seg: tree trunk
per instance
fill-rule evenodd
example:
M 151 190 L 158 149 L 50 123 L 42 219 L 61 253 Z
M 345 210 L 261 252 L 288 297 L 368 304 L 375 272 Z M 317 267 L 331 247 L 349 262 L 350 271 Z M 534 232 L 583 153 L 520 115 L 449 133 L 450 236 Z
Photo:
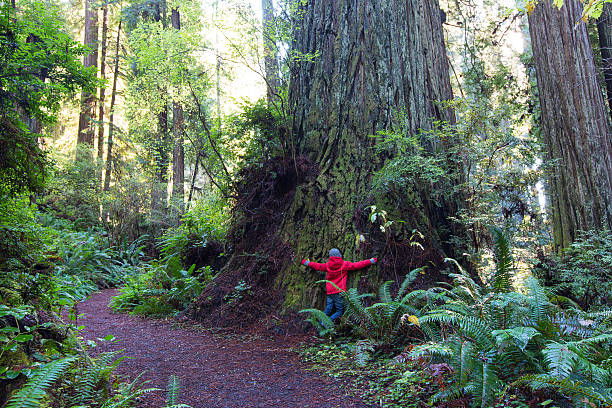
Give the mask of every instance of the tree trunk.
M 178 206 L 179 216 L 184 212 L 184 157 L 183 134 L 184 129 L 183 116 L 183 109 L 179 101 L 173 101 L 173 130 L 174 138 L 173 161 L 173 177 L 172 200 L 174 205 Z M 173 9 L 171 18 L 173 28 L 180 31 L 180 14 L 178 9 Z
M 119 22 L 116 41 L 116 48 L 114 73 L 111 95 L 109 125 L 109 133 L 107 147 L 106 172 L 105 171 L 104 185 L 103 190 L 108 191 L 110 186 L 110 182 L 112 167 L 112 154 L 114 130 L 114 108 L 115 104 L 117 83 L 119 72 L 119 61 L 120 37 L 122 21 L 120 20 Z
M 455 121 L 452 111 L 439 108 L 434 102 L 453 99 L 441 23 L 441 13 L 437 0 L 397 0 L 381 2 L 370 0 L 347 2 L 338 0 L 326 2 L 309 2 L 304 11 L 304 19 L 293 46 L 300 53 L 319 53 L 314 62 L 302 61 L 293 69 L 289 94 L 290 109 L 295 113 L 293 130 L 298 155 L 305 154 L 319 167 L 319 174 L 313 182 L 298 187 L 293 202 L 283 218 L 281 237 L 294 245 L 298 259 L 307 257 L 324 261 L 331 247 L 339 248 L 348 260 L 356 260 L 384 254 L 369 252 L 375 248 L 369 243 L 371 227 L 364 207 L 373 203 L 370 196 L 372 174 L 381 168 L 387 158 L 374 153 L 376 138 L 370 137 L 380 130 L 391 129 L 397 112 L 404 109 L 409 133 L 432 129 L 434 120 Z M 417 229 L 425 234 L 427 250 L 434 248 L 438 255 L 429 260 L 440 261 L 443 257 L 443 241 L 450 237 L 439 234 L 442 228 L 450 229 L 447 213 L 452 212 L 447 204 L 435 205 L 426 188 L 405 193 L 410 198 L 412 213 L 395 214 L 405 222 L 408 229 Z M 313 285 L 303 285 L 319 278 L 289 265 L 280 276 L 280 285 L 298 296 L 285 298 L 285 305 L 290 307 L 312 305 L 314 300 L 322 298 L 322 292 Z M 398 203 L 386 202 L 383 207 L 391 213 Z M 356 237 L 365 236 L 365 245 L 356 246 Z M 354 284 L 358 278 L 356 273 L 353 278 Z M 320 295 L 314 296 L 313 289 Z
M 104 141 L 104 116 L 105 94 L 105 84 L 100 87 L 99 107 L 98 116 L 98 147 L 97 156 L 100 163 L 103 159 Z M 102 34 L 101 45 L 100 70 L 100 76 L 103 81 L 105 77 L 107 42 L 107 34 L 108 28 L 107 24 L 108 8 L 108 4 L 105 4 L 103 10 Z
M 267 92 L 267 102 L 272 105 L 277 98 L 279 83 L 276 41 L 275 39 L 276 35 L 274 31 L 274 9 L 272 0 L 262 0 L 262 16 L 264 52 L 264 61 L 265 77 Z
M 315 56 L 296 60 L 291 70 L 289 93 L 289 110 L 294 113 L 292 133 L 295 139 L 295 159 L 276 159 L 252 170 L 238 186 L 237 206 L 249 203 L 240 216 L 245 221 L 239 225 L 237 234 L 243 238 L 233 246 L 234 254 L 223 271 L 192 306 L 191 315 L 209 319 L 215 324 L 226 324 L 230 318 L 256 319 L 254 308 L 249 302 L 249 317 L 244 310 L 233 309 L 226 301 L 240 281 L 251 287 L 252 298 L 262 303 L 256 310 L 289 310 L 322 305 L 325 295 L 324 285 L 314 283 L 323 277 L 298 265 L 302 257 L 325 263 L 331 248 L 339 248 L 346 260 L 355 261 L 377 256 L 382 262 L 366 271 L 349 274 L 349 286 L 357 286 L 361 292 L 372 291 L 386 278 L 401 280 L 410 267 L 427 266 L 432 270 L 423 277 L 431 284 L 443 278 L 438 269 L 445 256 L 453 256 L 452 248 L 444 246 L 454 228 L 449 217 L 454 214 L 456 203 L 445 203 L 444 198 L 432 199 L 429 186 L 419 186 L 396 197 L 373 197 L 371 183 L 373 175 L 391 155 L 378 154 L 374 149 L 378 139 L 373 137 L 379 130 L 390 130 L 396 121 L 398 111 L 405 110 L 405 127 L 412 133 L 433 129 L 435 119 L 454 123 L 453 111 L 439 107 L 435 102 L 452 99 L 449 71 L 441 24 L 441 15 L 437 0 L 331 0 L 303 2 L 299 13 L 304 19 L 297 22 L 293 49 L 297 54 Z M 369 222 L 366 206 L 375 204 L 393 214 L 394 220 L 403 220 L 402 237 L 392 244 L 380 239 L 381 232 Z M 424 251 L 416 255 L 417 250 L 409 244 L 410 232 L 416 228 L 424 234 Z M 261 181 L 261 171 L 269 178 Z
M 597 26 L 602 63 L 604 77 L 607 93 L 608 110 L 612 115 L 612 4 L 606 2 L 603 6 L 603 11 L 597 22 Z
M 582 4 L 577 0 L 566 0 L 559 11 L 550 0 L 539 2 L 529 17 L 529 25 L 536 70 L 537 84 L 541 107 L 541 133 L 546 149 L 545 160 L 551 170 L 549 177 L 549 191 L 555 249 L 559 250 L 570 244 L 576 237 L 578 231 L 612 226 L 612 143 L 606 110 L 596 72 L 591 48 L 585 24 L 581 22 Z
M 97 68 L 98 52 L 98 16 L 97 9 L 93 8 L 94 4 L 93 0 L 85 0 L 85 17 L 84 40 L 84 44 L 91 48 L 91 52 L 84 57 L 83 63 L 86 68 L 91 67 Z M 94 144 L 94 126 L 90 119 L 95 118 L 96 95 L 83 91 L 81 98 L 81 107 L 79 119 L 77 143 L 87 143 L 92 149 Z
M 151 193 L 152 197 L 151 207 L 153 217 L 159 217 L 158 221 L 162 221 L 161 217 L 166 214 L 167 210 L 168 198 L 167 194 L 168 184 L 169 150 L 170 144 L 168 126 L 168 109 L 166 104 L 162 111 L 158 113 L 158 133 L 157 138 L 154 142 L 154 166 L 155 174 Z

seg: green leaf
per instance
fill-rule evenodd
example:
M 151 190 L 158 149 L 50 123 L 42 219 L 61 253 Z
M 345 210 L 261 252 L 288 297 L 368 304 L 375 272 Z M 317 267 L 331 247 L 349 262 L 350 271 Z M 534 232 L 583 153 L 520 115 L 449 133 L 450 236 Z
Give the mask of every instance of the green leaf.
M 29 334 L 20 334 L 14 338 L 14 341 L 17 342 L 22 343 L 27 342 L 33 339 L 33 335 Z
M 500 345 L 501 343 L 510 339 L 514 339 L 515 343 L 523 352 L 529 341 L 534 337 L 541 334 L 535 329 L 530 327 L 516 327 L 511 329 L 497 330 L 492 331 L 493 335 L 496 339 L 497 344 Z

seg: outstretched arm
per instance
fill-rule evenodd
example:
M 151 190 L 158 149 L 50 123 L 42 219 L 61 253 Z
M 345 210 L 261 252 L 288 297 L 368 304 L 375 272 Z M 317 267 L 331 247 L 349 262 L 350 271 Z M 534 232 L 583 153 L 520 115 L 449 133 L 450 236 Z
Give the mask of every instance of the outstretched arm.
M 316 270 L 324 272 L 327 271 L 327 264 L 325 263 L 319 263 L 313 262 L 306 260 L 302 260 L 301 263 L 306 266 Z
M 350 271 L 355 270 L 362 269 L 369 266 L 374 264 L 377 262 L 377 258 L 372 258 L 358 262 L 352 263 L 350 263 L 348 270 Z

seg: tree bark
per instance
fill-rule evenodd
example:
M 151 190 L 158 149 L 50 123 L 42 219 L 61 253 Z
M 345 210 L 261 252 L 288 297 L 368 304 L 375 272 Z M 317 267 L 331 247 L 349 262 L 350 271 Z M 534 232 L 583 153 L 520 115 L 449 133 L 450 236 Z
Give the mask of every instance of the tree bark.
M 122 21 L 120 20 L 119 22 L 116 41 L 116 46 L 115 61 L 113 82 L 111 94 L 109 126 L 109 133 L 107 147 L 106 171 L 105 173 L 104 184 L 103 191 L 109 191 L 110 183 L 112 168 L 112 154 L 114 130 L 114 108 L 115 104 L 117 83 L 119 72 L 119 61 L 120 37 Z
M 106 86 L 102 85 L 100 88 L 99 107 L 98 116 L 98 147 L 97 156 L 100 163 L 103 159 L 104 141 L 104 111 Z M 105 78 L 106 61 L 107 41 L 107 34 L 108 28 L 107 24 L 108 8 L 108 4 L 105 4 L 103 8 L 102 35 L 101 44 L 100 69 L 100 76 L 103 81 Z
M 565 0 L 561 10 L 554 7 L 551 0 L 539 1 L 529 18 L 529 26 L 535 63 L 537 83 L 541 107 L 541 133 L 546 150 L 545 161 L 551 170 L 549 176 L 549 193 L 555 249 L 559 250 L 567 246 L 576 238 L 578 231 L 612 226 L 612 143 L 606 110 L 601 91 L 585 24 L 581 22 L 582 4 L 577 0 Z
M 84 40 L 84 45 L 91 47 L 91 52 L 84 57 L 83 63 L 86 68 L 91 67 L 97 68 L 98 54 L 98 16 L 97 9 L 93 8 L 93 0 L 85 0 L 85 17 Z M 90 119 L 95 118 L 96 95 L 84 91 L 81 96 L 81 107 L 79 119 L 77 143 L 87 143 L 92 149 L 94 144 L 94 126 Z
M 274 29 L 274 8 L 272 0 L 262 0 L 262 20 L 263 32 L 265 81 L 266 81 L 267 95 L 268 104 L 273 104 L 277 97 L 279 83 L 278 60 Z
M 280 233 L 283 239 L 293 244 L 298 258 L 326 260 L 330 247 L 339 248 L 347 260 L 354 260 L 382 254 L 363 251 L 363 247 L 375 248 L 368 240 L 371 227 L 364 208 L 371 202 L 371 177 L 391 156 L 377 155 L 374 150 L 376 139 L 371 136 L 382 130 L 391 129 L 399 110 L 405 111 L 406 126 L 411 134 L 432 129 L 434 119 L 454 123 L 454 113 L 448 109 L 442 109 L 434 102 L 452 99 L 449 71 L 442 31 L 438 0 L 399 0 L 385 1 L 361 0 L 350 2 L 337 0 L 324 2 L 308 2 L 304 10 L 304 18 L 293 45 L 299 53 L 319 54 L 313 61 L 301 61 L 293 68 L 289 92 L 290 111 L 295 112 L 293 129 L 297 155 L 306 155 L 319 167 L 319 174 L 313 182 L 299 186 L 291 205 L 284 215 Z M 414 228 L 425 234 L 426 246 L 437 253 L 436 262 L 444 257 L 444 242 L 453 228 L 448 218 L 453 213 L 452 204 L 441 201 L 438 207 L 430 197 L 428 187 L 414 189 L 405 193 L 411 213 L 396 214 L 410 230 Z M 318 278 L 289 266 L 279 276 L 278 283 L 289 295 L 285 300 L 285 307 L 312 306 L 321 301 L 323 294 L 312 282 Z M 390 213 L 400 206 L 393 199 L 382 204 Z M 355 238 L 365 235 L 365 245 L 357 246 Z M 356 273 L 352 278 L 355 285 L 360 276 Z
M 184 148 L 183 133 L 184 129 L 183 110 L 181 103 L 174 100 L 173 105 L 173 132 L 174 138 L 173 161 L 173 178 L 172 199 L 174 205 L 178 207 L 179 215 L 183 213 L 184 209 Z M 173 9 L 171 18 L 173 28 L 180 31 L 180 14 L 178 9 Z
M 166 104 L 162 111 L 158 113 L 158 133 L 157 138 L 154 142 L 154 180 L 151 193 L 152 197 L 151 207 L 153 217 L 165 215 L 167 211 L 168 197 L 167 191 L 168 187 L 168 170 L 170 161 L 169 152 L 169 148 L 170 144 L 168 126 L 168 109 Z
M 602 64 L 604 77 L 607 93 L 608 110 L 611 115 L 612 113 L 612 3 L 604 3 L 603 7 L 603 11 L 600 17 L 597 21 L 597 25 L 600 49 L 602 60 Z

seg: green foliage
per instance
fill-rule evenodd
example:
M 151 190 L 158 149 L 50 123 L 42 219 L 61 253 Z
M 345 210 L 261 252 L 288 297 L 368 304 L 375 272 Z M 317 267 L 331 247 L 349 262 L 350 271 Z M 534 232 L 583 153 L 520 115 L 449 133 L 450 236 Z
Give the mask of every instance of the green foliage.
M 498 264 L 497 272 L 487 286 L 482 287 L 475 283 L 462 269 L 459 274 L 453 274 L 454 281 L 450 290 L 446 290 L 444 302 L 418 318 L 421 327 L 436 326 L 438 335 L 431 338 L 435 341 L 417 346 L 412 351 L 413 358 L 422 358 L 426 356 L 434 360 L 441 360 L 452 366 L 454 382 L 451 387 L 436 394 L 435 399 L 445 399 L 468 395 L 472 397 L 472 405 L 484 407 L 494 403 L 507 384 L 531 384 L 538 390 L 537 382 L 531 382 L 535 375 L 546 374 L 543 378 L 568 379 L 567 383 L 560 381 L 548 383 L 547 387 L 556 390 L 560 395 L 571 398 L 591 394 L 609 398 L 612 389 L 611 372 L 607 362 L 611 355 L 610 344 L 611 328 L 605 317 L 594 320 L 587 314 L 577 309 L 563 309 L 557 304 L 551 302 L 549 293 L 532 277 L 525 282 L 526 293 L 511 291 L 504 276 L 508 258 L 503 235 L 497 232 Z M 583 388 L 585 392 L 578 392 L 576 387 L 570 387 L 570 382 Z M 591 399 L 595 403 L 601 399 Z
M 354 287 L 343 293 L 344 300 L 347 310 L 344 317 L 347 321 L 361 337 L 371 340 L 378 344 L 388 345 L 395 344 L 405 339 L 406 330 L 410 320 L 405 320 L 409 316 L 420 316 L 421 312 L 410 303 L 411 297 L 405 293 L 409 286 L 425 268 L 417 268 L 407 274 L 398 291 L 397 295 L 392 297 L 390 290 L 392 281 L 385 282 L 379 289 L 379 301 L 369 306 L 365 306 L 364 299 L 375 296 L 371 294 L 359 294 Z
M 367 404 L 373 406 L 382 406 L 392 408 L 420 408 L 426 405 L 428 400 L 435 389 L 440 383 L 441 378 L 428 370 L 424 370 L 411 362 L 398 363 L 395 359 L 372 359 L 371 345 L 368 340 L 355 343 L 336 342 L 323 344 L 299 350 L 302 359 L 318 370 L 331 377 L 342 381 L 347 390 L 359 396 Z M 363 366 L 355 363 L 357 354 L 363 355 Z
M 310 313 L 310 317 L 306 321 L 310 322 L 317 330 L 320 336 L 324 336 L 333 335 L 335 332 L 335 328 L 334 323 L 329 316 L 328 316 L 322 311 L 318 309 L 304 309 L 299 311 L 299 313 Z
M 46 123 L 53 122 L 61 101 L 83 87 L 91 91 L 98 83 L 94 72 L 83 67 L 80 58 L 87 49 L 69 37 L 57 7 L 49 3 L 34 0 L 21 2 L 18 9 L 13 8 L 10 2 L 0 3 L 0 195 L 41 190 L 46 171 L 47 162 L 37 140 L 39 135 L 33 134 L 25 123 L 26 119 Z
M 590 231 L 584 232 L 567 248 L 563 252 L 560 258 L 540 264 L 538 274 L 547 284 L 551 285 L 560 293 L 577 301 L 582 307 L 596 310 L 609 307 L 611 299 L 612 285 L 610 278 L 610 270 L 612 270 L 612 232 L 605 229 L 600 231 Z
M 53 156 L 56 163 L 47 182 L 45 194 L 40 201 L 41 207 L 58 217 L 70 220 L 73 224 L 73 228 L 84 229 L 99 225 L 101 187 L 99 178 L 100 164 L 91 160 L 90 147 L 79 145 L 77 149 L 76 157 L 58 154 Z
M 409 121 L 405 117 L 406 113 L 400 113 L 397 118 L 398 128 L 391 131 L 379 131 L 377 135 L 379 139 L 376 147 L 379 154 L 385 152 L 393 152 L 393 158 L 385 163 L 384 167 L 376 173 L 372 185 L 374 190 L 381 192 L 399 192 L 409 187 L 413 189 L 418 185 L 425 183 L 432 185 L 448 179 L 453 173 L 447 168 L 445 155 L 441 151 L 431 150 L 440 136 L 439 130 L 429 132 L 423 131 L 419 134 L 410 134 L 408 126 Z
M 140 315 L 150 315 L 157 316 L 171 314 L 185 309 L 193 300 L 199 296 L 205 285 L 213 277 L 209 266 L 195 271 L 195 264 L 187 270 L 183 269 L 180 263 L 174 258 L 170 258 L 175 262 L 160 263 L 154 262 L 142 266 L 141 273 L 132 276 L 127 279 L 124 286 L 120 288 L 120 294 L 111 299 L 111 307 L 117 312 L 130 312 Z
M 69 365 L 74 361 L 74 357 L 68 357 L 45 364 L 35 371 L 23 388 L 19 390 L 16 394 L 12 396 L 7 405 L 7 408 L 35 408 L 39 407 L 42 401 L 47 396 L 46 392 L 51 385 L 58 380 Z
M 185 214 L 182 218 L 181 224 L 177 227 L 167 229 L 159 241 L 162 255 L 167 259 L 177 256 L 182 260 L 190 247 L 205 247 L 211 242 L 224 242 L 229 226 L 229 213 L 225 201 L 213 194 L 209 194 L 196 202 Z

